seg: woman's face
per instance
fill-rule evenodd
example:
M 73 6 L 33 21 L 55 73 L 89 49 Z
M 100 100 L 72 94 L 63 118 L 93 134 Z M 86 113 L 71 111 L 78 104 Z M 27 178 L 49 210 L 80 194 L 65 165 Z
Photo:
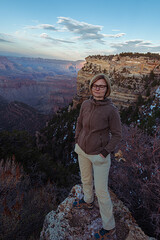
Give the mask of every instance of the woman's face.
M 100 79 L 95 82 L 94 83 L 92 86 L 92 94 L 94 99 L 99 100 L 103 100 L 106 92 L 107 90 L 107 85 L 105 80 L 104 79 Z

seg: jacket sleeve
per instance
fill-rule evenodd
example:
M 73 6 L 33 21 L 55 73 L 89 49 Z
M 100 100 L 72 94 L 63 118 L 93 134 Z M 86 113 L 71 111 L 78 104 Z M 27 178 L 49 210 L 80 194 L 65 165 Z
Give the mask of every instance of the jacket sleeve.
M 116 146 L 119 142 L 121 140 L 122 132 L 120 116 L 118 111 L 115 107 L 109 117 L 109 124 L 111 135 L 110 141 L 109 142 L 106 146 L 101 152 L 101 154 L 105 157 L 114 150 Z
M 76 124 L 75 137 L 75 143 L 77 143 L 80 131 L 81 131 L 83 125 L 82 122 L 82 118 L 83 106 L 83 102 L 80 109 L 80 111 L 79 116 L 78 116 Z

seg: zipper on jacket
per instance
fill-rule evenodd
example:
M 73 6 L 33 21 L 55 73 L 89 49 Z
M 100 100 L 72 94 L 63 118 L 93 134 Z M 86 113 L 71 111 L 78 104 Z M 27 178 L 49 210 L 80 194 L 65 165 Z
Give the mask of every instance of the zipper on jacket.
M 95 109 L 94 103 L 93 105 L 89 119 L 89 132 L 90 134 L 91 125 L 91 121 L 93 113 Z M 86 147 L 87 149 L 86 144 L 86 137 L 85 140 L 85 153 L 86 151 Z
M 91 125 L 91 121 L 93 113 L 95 109 L 95 106 L 93 104 L 93 108 L 90 115 L 89 122 L 89 131 L 90 133 Z

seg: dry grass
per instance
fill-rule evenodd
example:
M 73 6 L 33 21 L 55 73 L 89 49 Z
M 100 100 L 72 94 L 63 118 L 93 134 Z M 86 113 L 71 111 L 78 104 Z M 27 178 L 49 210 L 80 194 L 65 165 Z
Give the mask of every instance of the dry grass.
M 137 128 L 131 127 L 123 127 L 123 138 L 119 146 L 122 154 L 123 152 L 123 158 L 127 161 L 117 161 L 113 160 L 113 163 L 111 168 L 110 183 L 116 194 L 129 208 L 138 223 L 147 234 L 151 236 L 160 237 L 160 210 L 159 206 L 160 200 L 160 171 L 159 167 L 160 151 L 160 134 L 158 129 L 154 137 L 149 136 L 145 134 Z
M 30 239 L 39 239 L 39 233 L 42 228 L 43 221 L 46 214 L 57 206 L 56 199 L 56 187 L 49 182 L 43 186 L 38 184 L 33 186 L 30 177 L 24 173 L 22 166 L 21 166 L 15 162 L 14 155 L 13 158 L 4 162 L 3 159 L 0 163 L 0 214 L 1 222 L 0 239 L 7 240 L 12 239 L 19 239 L 23 240 Z

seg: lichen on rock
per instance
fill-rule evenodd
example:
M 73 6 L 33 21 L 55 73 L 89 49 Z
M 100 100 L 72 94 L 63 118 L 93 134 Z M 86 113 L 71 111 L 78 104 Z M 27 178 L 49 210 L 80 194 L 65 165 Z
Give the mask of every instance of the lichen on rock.
M 58 207 L 56 211 L 51 211 L 46 217 L 44 222 L 42 231 L 40 236 L 40 240 L 89 240 L 94 239 L 94 235 L 95 231 L 96 231 L 102 227 L 101 218 L 99 212 L 98 204 L 96 196 L 95 197 L 94 207 L 92 210 L 78 209 L 73 208 L 73 203 L 77 198 L 79 199 L 83 197 L 82 189 L 81 185 L 75 185 L 72 189 L 69 195 Z M 120 240 L 150 240 L 152 239 L 145 235 L 132 216 L 127 207 L 125 207 L 121 201 L 117 199 L 116 195 L 110 191 L 111 197 L 113 204 L 116 223 L 117 239 Z

